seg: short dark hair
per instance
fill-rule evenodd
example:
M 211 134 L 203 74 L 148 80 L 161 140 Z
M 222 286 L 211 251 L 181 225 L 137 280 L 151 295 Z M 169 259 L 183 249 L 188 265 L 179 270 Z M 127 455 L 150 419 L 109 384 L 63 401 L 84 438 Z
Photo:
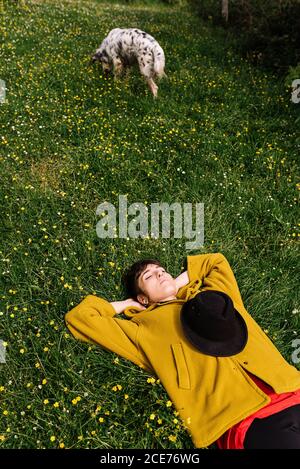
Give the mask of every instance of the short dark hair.
M 141 289 L 139 288 L 138 284 L 138 280 L 140 276 L 147 266 L 147 265 L 151 264 L 161 266 L 160 260 L 152 259 L 145 259 L 136 262 L 124 273 L 123 278 L 123 283 L 125 287 L 127 295 L 131 298 L 137 299 L 138 294 L 143 293 Z

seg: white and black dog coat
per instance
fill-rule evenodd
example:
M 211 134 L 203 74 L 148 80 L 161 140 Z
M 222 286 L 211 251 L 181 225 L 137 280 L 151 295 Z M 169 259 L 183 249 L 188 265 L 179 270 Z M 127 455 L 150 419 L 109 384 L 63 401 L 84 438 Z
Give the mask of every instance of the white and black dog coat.
M 156 97 L 158 88 L 152 79 L 164 77 L 165 58 L 164 51 L 156 40 L 150 35 L 138 29 L 134 28 L 124 29 L 114 28 L 107 36 L 96 51 L 92 58 L 93 61 L 101 61 L 104 72 L 113 71 L 115 76 L 120 75 L 125 67 L 129 66 L 137 62 L 141 73 L 145 78 L 154 97 Z

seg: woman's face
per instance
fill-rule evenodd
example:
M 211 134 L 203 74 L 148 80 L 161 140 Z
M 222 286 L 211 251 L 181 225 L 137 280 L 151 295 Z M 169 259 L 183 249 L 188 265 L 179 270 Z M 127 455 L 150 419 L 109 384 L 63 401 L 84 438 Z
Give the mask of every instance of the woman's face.
M 138 301 L 143 304 L 147 303 L 148 304 L 175 299 L 176 297 L 177 289 L 175 280 L 170 274 L 166 272 L 164 268 L 160 266 L 152 264 L 148 264 L 138 279 L 138 287 L 144 292 L 138 295 Z

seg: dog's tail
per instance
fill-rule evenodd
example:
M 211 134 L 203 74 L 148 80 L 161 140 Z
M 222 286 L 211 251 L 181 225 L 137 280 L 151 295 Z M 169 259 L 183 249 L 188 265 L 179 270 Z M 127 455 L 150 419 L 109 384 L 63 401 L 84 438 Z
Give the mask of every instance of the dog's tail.
M 156 76 L 160 79 L 164 77 L 166 77 L 166 75 L 164 71 L 165 63 L 165 57 L 163 49 L 157 44 L 153 50 L 154 66 L 154 71 Z

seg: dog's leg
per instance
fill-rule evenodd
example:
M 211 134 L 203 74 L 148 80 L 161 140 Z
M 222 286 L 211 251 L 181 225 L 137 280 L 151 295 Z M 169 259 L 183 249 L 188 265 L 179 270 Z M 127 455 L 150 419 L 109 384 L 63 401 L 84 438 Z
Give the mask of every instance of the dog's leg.
M 125 76 L 126 82 L 127 82 L 130 76 L 130 66 L 127 65 L 125 68 Z
M 152 78 L 146 78 L 147 83 L 152 93 L 154 98 L 158 98 L 157 97 L 158 86 L 155 83 Z
M 123 70 L 123 64 L 121 60 L 118 57 L 113 60 L 114 72 L 114 76 L 115 80 L 116 80 L 121 77 Z
M 138 62 L 141 74 L 144 76 L 154 98 L 158 97 L 157 96 L 157 93 L 158 87 L 153 80 L 153 73 L 151 61 L 149 64 L 149 60 L 146 64 L 146 59 L 144 56 L 138 58 Z

